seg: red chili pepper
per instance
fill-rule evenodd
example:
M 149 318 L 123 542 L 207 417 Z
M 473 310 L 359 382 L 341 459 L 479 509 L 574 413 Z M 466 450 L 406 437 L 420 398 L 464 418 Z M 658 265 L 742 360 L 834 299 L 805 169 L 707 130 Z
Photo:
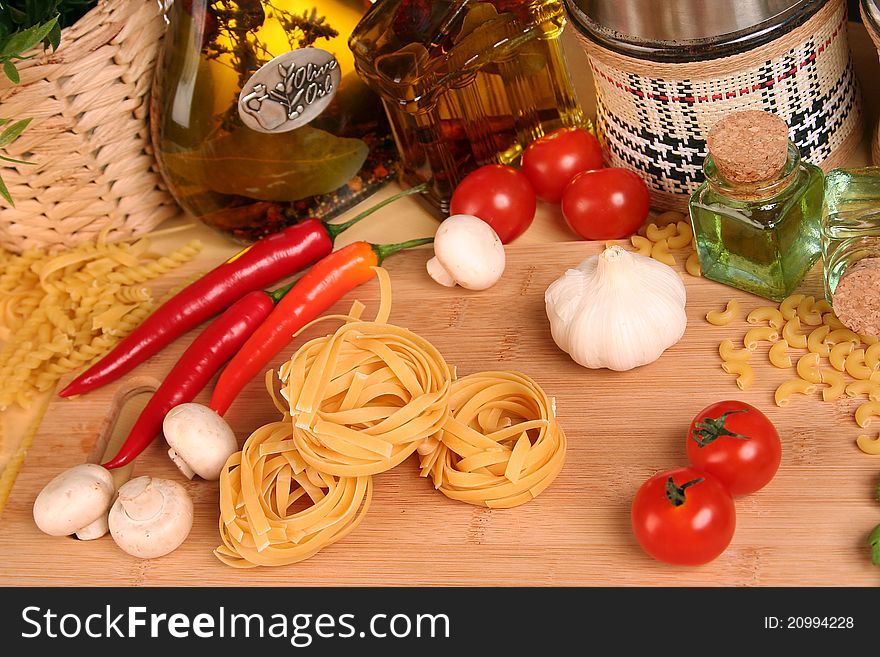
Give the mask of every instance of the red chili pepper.
M 102 466 L 108 469 L 114 469 L 128 464 L 142 452 L 161 432 L 164 417 L 171 409 L 180 404 L 192 401 L 224 363 L 233 357 L 250 336 L 271 314 L 274 307 L 292 286 L 292 284 L 270 293 L 259 291 L 249 293 L 235 303 L 209 325 L 188 347 L 151 398 L 139 416 L 125 441 L 114 457 Z
M 293 334 L 325 311 L 337 300 L 356 287 L 372 278 L 375 274 L 373 267 L 380 265 L 386 257 L 401 250 L 432 242 L 434 238 L 425 238 L 392 245 L 375 245 L 365 242 L 355 242 L 325 257 L 311 268 L 294 286 L 290 293 L 278 305 L 269 317 L 253 334 L 220 375 L 209 406 L 222 416 L 246 384 L 264 369 L 271 359 L 289 343 Z
M 260 290 L 299 271 L 330 253 L 335 239 L 340 233 L 387 204 L 404 196 L 423 191 L 425 187 L 417 186 L 401 192 L 370 208 L 346 223 L 330 224 L 311 218 L 260 240 L 185 288 L 161 306 L 105 356 L 64 388 L 59 394 L 64 397 L 82 394 L 114 381 L 159 351 L 179 336 L 217 314 L 248 293 Z

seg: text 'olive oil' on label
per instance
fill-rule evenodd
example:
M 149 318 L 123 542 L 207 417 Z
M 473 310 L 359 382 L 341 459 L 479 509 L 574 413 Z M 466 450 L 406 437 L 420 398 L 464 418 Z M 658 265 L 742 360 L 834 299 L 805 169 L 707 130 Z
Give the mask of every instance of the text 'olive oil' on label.
M 259 69 L 243 87 L 239 101 L 239 114 L 244 124 L 254 130 L 269 133 L 289 131 L 307 124 L 318 116 L 329 104 L 335 95 L 341 79 L 338 61 L 330 52 L 317 48 L 303 48 L 279 55 Z

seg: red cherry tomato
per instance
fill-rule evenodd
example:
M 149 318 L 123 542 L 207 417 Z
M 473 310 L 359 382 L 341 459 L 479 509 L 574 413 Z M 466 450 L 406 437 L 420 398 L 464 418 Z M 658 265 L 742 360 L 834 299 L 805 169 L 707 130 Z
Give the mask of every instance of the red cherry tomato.
M 623 168 L 605 168 L 581 173 L 574 177 L 563 192 L 561 203 L 562 214 L 570 228 L 586 240 L 601 240 L 623 238 L 636 232 L 647 218 L 650 207 L 650 197 L 647 186 L 637 174 Z
M 467 214 L 480 218 L 493 228 L 503 243 L 508 243 L 523 233 L 533 221 L 536 210 L 536 195 L 527 178 L 521 171 L 505 165 L 485 165 L 468 174 L 459 184 L 453 193 L 450 204 L 450 215 Z
M 732 539 L 735 528 L 735 509 L 732 497 L 723 484 L 711 475 L 692 468 L 680 468 L 659 473 L 648 480 L 640 487 L 632 503 L 631 516 L 632 527 L 637 541 L 648 554 L 663 562 L 681 565 L 701 565 L 714 559 L 724 551 Z
M 768 484 L 777 472 L 781 459 L 781 445 L 779 435 L 773 424 L 761 411 L 747 403 L 736 401 L 722 401 L 709 406 L 696 415 L 690 425 L 686 447 L 689 461 L 693 467 L 711 474 L 721 481 L 733 495 L 746 495 L 759 490 Z
M 585 171 L 603 168 L 603 163 L 601 147 L 595 136 L 582 128 L 561 128 L 531 142 L 522 154 L 521 170 L 526 175 L 539 198 L 550 203 L 559 203 L 565 188 L 575 175 Z

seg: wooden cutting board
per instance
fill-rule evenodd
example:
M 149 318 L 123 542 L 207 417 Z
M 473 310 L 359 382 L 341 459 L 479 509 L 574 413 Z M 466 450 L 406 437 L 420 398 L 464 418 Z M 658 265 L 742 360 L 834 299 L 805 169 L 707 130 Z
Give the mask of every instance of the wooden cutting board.
M 741 299 L 745 311 L 764 303 L 756 297 L 683 274 L 688 290 L 688 326 L 684 339 L 653 364 L 627 373 L 587 370 L 576 365 L 551 342 L 543 301 L 544 290 L 559 274 L 602 246 L 582 242 L 510 248 L 505 278 L 491 290 L 477 293 L 439 288 L 424 274 L 425 250 L 398 255 L 388 261 L 394 295 L 392 321 L 430 339 L 462 375 L 488 369 L 516 369 L 531 375 L 558 401 L 558 414 L 570 441 L 566 463 L 556 482 L 534 501 L 513 510 L 487 510 L 447 499 L 419 476 L 415 458 L 376 478 L 373 505 L 357 531 L 305 562 L 287 567 L 237 570 L 222 565 L 211 553 L 218 544 L 218 484 L 196 480 L 185 484 L 195 501 L 196 521 L 187 542 L 171 555 L 146 562 L 121 553 L 109 536 L 90 542 L 44 536 L 30 518 L 34 497 L 49 478 L 78 462 L 99 460 L 109 431 L 126 396 L 157 384 L 195 335 L 194 331 L 118 383 L 75 400 L 55 399 L 49 408 L 5 508 L 0 536 L 0 583 L 7 585 L 701 585 L 878 585 L 880 570 L 871 565 L 865 537 L 880 520 L 880 504 L 874 500 L 880 462 L 855 447 L 854 399 L 824 404 L 819 395 L 797 398 L 784 410 L 773 405 L 773 389 L 794 374 L 766 365 L 766 345 L 753 357 L 757 378 L 754 388 L 742 393 L 721 369 L 716 347 L 723 338 L 741 339 L 748 326 L 743 320 L 724 328 L 709 326 L 703 316 L 733 297 Z M 671 567 L 652 560 L 641 551 L 630 530 L 629 505 L 638 486 L 656 471 L 685 464 L 685 434 L 691 417 L 707 404 L 726 398 L 738 398 L 762 408 L 779 427 L 785 452 L 779 474 L 766 489 L 737 501 L 737 530 L 730 548 L 712 564 L 697 568 Z M 279 417 L 260 381 L 254 381 L 226 416 L 242 442 L 254 428 Z M 165 454 L 164 443 L 158 440 L 136 463 L 134 473 L 183 480 Z M 345 312 L 355 297 L 367 303 L 368 315 L 377 306 L 378 286 L 374 280 L 335 306 L 333 312 Z M 302 337 L 274 362 L 276 366 L 292 354 Z M 818 293 L 816 271 L 805 289 Z M 327 324 L 311 333 L 331 330 Z

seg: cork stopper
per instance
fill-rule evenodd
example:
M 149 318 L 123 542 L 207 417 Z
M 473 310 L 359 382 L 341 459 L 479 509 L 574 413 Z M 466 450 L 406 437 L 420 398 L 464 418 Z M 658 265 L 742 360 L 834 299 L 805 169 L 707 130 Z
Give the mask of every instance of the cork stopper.
M 755 110 L 747 110 L 732 113 L 717 121 L 710 130 L 707 139 L 708 149 L 720 174 L 727 180 L 738 183 L 755 183 L 769 181 L 777 177 L 786 165 L 788 154 L 788 127 L 783 119 L 772 113 Z
M 880 337 L 880 257 L 869 257 L 860 260 L 847 269 L 837 285 L 832 301 L 832 306 L 836 316 L 847 328 L 859 334 Z

